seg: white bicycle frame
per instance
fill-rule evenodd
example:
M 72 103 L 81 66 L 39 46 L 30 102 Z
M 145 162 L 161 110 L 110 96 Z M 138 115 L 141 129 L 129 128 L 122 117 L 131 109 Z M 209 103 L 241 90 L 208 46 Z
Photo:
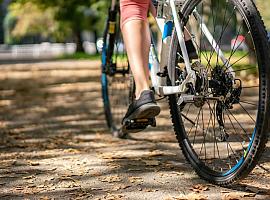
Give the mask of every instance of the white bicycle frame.
M 178 13 L 180 12 L 185 0 L 158 0 L 157 15 L 156 22 L 162 35 L 162 44 L 160 56 L 160 61 L 159 63 L 157 52 L 153 41 L 150 48 L 150 61 L 151 77 L 152 85 L 158 95 L 163 96 L 174 94 L 181 94 L 178 104 L 180 104 L 185 101 L 193 101 L 195 96 L 193 95 L 189 95 L 183 94 L 188 90 L 187 83 L 191 83 L 194 87 L 196 82 L 196 77 L 195 72 L 192 68 L 190 61 L 185 43 L 184 34 L 181 22 Z M 172 32 L 174 28 L 177 34 L 178 39 L 187 73 L 186 79 L 178 86 L 175 85 L 175 66 L 168 65 L 168 61 L 170 46 L 172 38 Z M 232 77 L 235 78 L 232 67 L 229 62 L 225 57 L 218 44 L 210 32 L 199 13 L 198 13 L 196 9 L 192 12 L 195 18 L 199 24 L 199 26 L 216 53 L 223 63 L 228 69 L 231 73 Z M 168 86 L 166 80 L 162 77 L 158 76 L 158 73 L 163 72 L 167 66 L 168 74 L 172 84 L 172 86 Z

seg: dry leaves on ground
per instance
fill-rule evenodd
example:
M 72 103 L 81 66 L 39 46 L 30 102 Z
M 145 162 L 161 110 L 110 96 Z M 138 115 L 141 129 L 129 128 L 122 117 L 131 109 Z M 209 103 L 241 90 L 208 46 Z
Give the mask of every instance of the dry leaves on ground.
M 23 177 L 23 179 L 27 180 L 35 178 L 35 176 L 34 175 L 30 175 L 32 176 Z
M 141 191 L 146 192 L 150 192 L 148 193 L 153 192 L 157 192 L 159 190 L 155 189 L 144 189 Z
M 194 192 L 200 193 L 201 192 L 209 190 L 209 187 L 205 185 L 199 184 L 195 185 L 193 185 L 192 188 L 189 189 L 192 190 Z
M 244 189 L 248 192 L 259 194 L 270 195 L 270 189 L 266 188 L 264 187 L 266 186 L 258 185 L 257 183 L 256 188 L 253 184 L 253 186 L 248 186 Z M 270 197 L 269 198 L 270 200 Z
M 118 194 L 106 194 L 106 195 L 100 198 L 94 199 L 97 200 L 122 200 L 126 197 L 124 195 Z
M 34 166 L 39 166 L 40 164 L 41 163 L 30 161 L 28 161 L 29 165 Z
M 182 194 L 176 197 L 169 197 L 163 200 L 208 200 L 208 196 L 196 193 L 191 193 L 187 195 Z
M 111 190 L 116 191 L 123 190 L 131 187 L 131 185 L 118 185 L 116 186 Z
M 143 183 L 143 179 L 140 177 L 130 177 L 128 178 L 131 183 L 139 184 Z
M 255 199 L 253 198 L 257 195 L 254 193 L 250 193 L 234 192 L 229 192 L 231 193 L 226 193 L 222 195 L 222 200 L 239 200 L 246 199 L 244 200 L 251 199 Z
M 154 160 L 143 160 L 143 161 L 146 165 L 147 166 L 159 166 L 160 165 L 160 161 Z
M 116 182 L 120 182 L 123 180 L 118 176 L 108 176 L 99 180 L 102 182 L 106 182 L 111 183 Z

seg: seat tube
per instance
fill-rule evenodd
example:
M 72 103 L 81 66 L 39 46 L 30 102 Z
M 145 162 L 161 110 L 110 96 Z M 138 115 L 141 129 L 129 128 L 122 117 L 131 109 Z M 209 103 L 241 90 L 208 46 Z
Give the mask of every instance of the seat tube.
M 117 1 L 118 0 L 111 0 L 111 10 L 112 12 L 115 8 Z
M 173 25 L 173 21 L 169 19 L 168 19 L 166 20 L 165 21 L 162 36 L 162 43 L 161 54 L 161 58 L 160 71 L 164 71 L 164 68 L 168 66 L 168 58 L 170 50 L 170 45 L 172 37 Z M 172 74 L 174 70 L 168 69 L 168 71 L 170 79 L 171 79 L 176 76 Z M 166 85 L 166 83 L 163 83 L 163 85 Z M 172 81 L 174 82 L 173 79 Z

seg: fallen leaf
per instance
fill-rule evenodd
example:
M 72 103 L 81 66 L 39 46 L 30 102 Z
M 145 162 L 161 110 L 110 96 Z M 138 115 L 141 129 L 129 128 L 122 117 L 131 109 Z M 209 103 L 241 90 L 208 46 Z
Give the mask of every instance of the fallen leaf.
M 188 200 L 186 196 L 187 195 L 180 194 L 182 195 L 180 195 L 176 197 L 168 197 L 164 200 Z
M 28 185 L 27 188 L 35 188 L 37 186 L 35 185 Z
M 59 180 L 64 181 L 71 181 L 75 183 L 78 183 L 79 181 L 70 177 L 64 176 L 62 177 L 60 177 Z
M 12 165 L 15 166 L 22 166 L 27 165 L 27 162 L 25 161 L 20 160 L 16 160 L 12 162 Z
M 132 186 L 130 185 L 118 185 L 120 186 L 116 186 L 111 190 L 116 191 L 126 189 Z
M 19 190 L 23 190 L 25 188 L 21 186 L 18 186 L 14 189 Z
M 101 176 L 103 174 L 100 172 L 93 172 L 89 175 L 96 177 L 94 176 Z
M 145 189 L 142 191 L 147 192 L 157 192 L 159 190 L 155 189 Z
M 230 191 L 222 190 L 222 191 L 219 192 L 223 193 L 230 193 Z
M 99 180 L 102 182 L 109 182 L 107 183 L 119 182 L 123 180 L 118 176 L 108 176 L 102 179 Z
M 148 157 L 152 157 L 163 156 L 164 154 L 164 152 L 157 150 L 153 150 L 155 151 L 150 152 L 148 156 Z
M 244 193 L 236 192 L 229 192 L 231 193 L 227 193 L 222 196 L 222 200 L 242 200 L 244 196 Z
M 35 162 L 30 161 L 29 164 L 32 166 L 39 166 L 40 164 L 41 163 Z
M 255 197 L 256 195 L 256 193 L 248 193 L 243 195 L 245 196 L 243 197 Z
M 143 160 L 143 161 L 146 165 L 147 166 L 156 166 L 160 165 L 160 162 L 156 160 Z
M 182 194 L 176 197 L 168 197 L 164 200 L 208 200 L 208 197 L 204 195 L 196 193 L 191 193 L 187 195 Z
M 51 169 L 45 170 L 48 171 L 54 171 L 58 169 L 56 167 Z
M 131 183 L 138 183 L 136 184 L 140 183 L 138 184 L 143 183 L 143 179 L 140 177 L 130 177 L 128 178 Z
M 66 149 L 65 148 L 64 153 L 81 153 L 78 149 L 74 149 L 70 148 L 71 149 Z
M 205 185 L 199 184 L 195 185 L 189 190 L 192 190 L 194 192 L 200 193 L 200 192 L 209 190 L 209 187 Z
M 38 198 L 41 200 L 50 200 L 52 199 L 47 196 L 43 197 Z
M 100 191 L 104 190 L 101 188 L 91 188 L 91 190 Z
M 172 174 L 181 176 L 185 174 L 182 172 L 172 172 Z
M 32 176 L 23 177 L 23 179 L 27 179 L 25 180 L 29 179 L 32 179 L 36 177 L 32 175 Z
M 120 200 L 124 198 L 124 195 L 118 194 L 108 194 L 106 195 L 101 198 L 95 199 L 98 200 Z
M 203 195 L 201 194 L 195 193 L 191 193 L 187 195 L 187 199 L 190 200 L 208 200 L 208 196 Z

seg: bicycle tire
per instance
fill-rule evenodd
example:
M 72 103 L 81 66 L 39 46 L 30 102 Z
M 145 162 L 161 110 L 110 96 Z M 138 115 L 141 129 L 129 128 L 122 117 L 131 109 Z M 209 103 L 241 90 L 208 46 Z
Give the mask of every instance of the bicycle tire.
M 216 162 L 214 161 L 208 161 L 206 157 L 207 153 L 205 151 L 205 158 L 200 157 L 201 152 L 196 151 L 196 145 L 192 139 L 186 129 L 187 120 L 184 115 L 182 108 L 177 105 L 178 97 L 177 95 L 169 95 L 169 104 L 172 121 L 177 140 L 185 157 L 200 177 L 212 183 L 219 185 L 227 185 L 247 176 L 254 168 L 262 155 L 269 136 L 270 128 L 269 124 L 270 120 L 268 119 L 270 114 L 269 108 L 270 94 L 270 87 L 269 83 L 270 77 L 270 54 L 265 28 L 255 4 L 250 0 L 229 0 L 228 2 L 237 9 L 250 32 L 257 55 L 259 78 L 259 97 L 258 108 L 254 130 L 252 133 L 250 142 L 246 146 L 244 151 L 238 162 L 235 161 L 234 165 L 223 171 L 212 168 L 211 162 Z M 187 0 L 183 6 L 180 15 L 183 24 L 187 24 L 191 16 L 193 9 L 201 5 L 204 0 Z M 174 31 L 171 43 L 168 66 L 177 66 L 177 52 L 179 52 L 178 39 L 175 31 Z M 203 126 L 203 142 L 205 142 L 206 134 L 210 133 Z M 205 119 L 202 119 L 202 124 L 204 124 Z M 198 123 L 194 125 L 198 127 Z M 216 134 L 214 137 L 216 141 Z M 214 144 L 214 150 L 216 144 Z
M 121 123 L 127 108 L 131 100 L 133 93 L 134 89 L 134 84 L 133 77 L 130 72 L 129 64 L 120 29 L 120 24 L 119 7 L 117 4 L 114 9 L 109 9 L 109 16 L 107 20 L 103 38 L 102 59 L 102 73 L 101 78 L 102 92 L 102 96 L 104 107 L 104 111 L 107 124 L 108 127 L 113 136 L 120 138 L 124 138 L 127 136 L 121 132 Z

